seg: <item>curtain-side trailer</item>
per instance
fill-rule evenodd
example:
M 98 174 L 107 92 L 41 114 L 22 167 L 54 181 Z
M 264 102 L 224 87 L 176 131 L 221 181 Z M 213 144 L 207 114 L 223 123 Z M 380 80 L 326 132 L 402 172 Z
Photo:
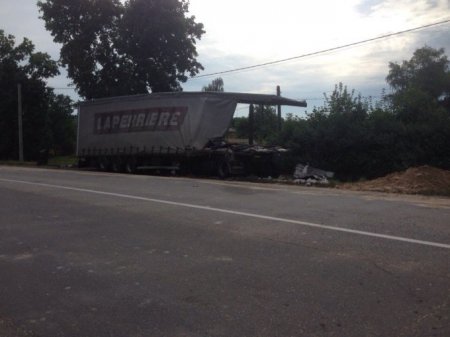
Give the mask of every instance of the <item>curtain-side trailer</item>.
M 278 148 L 239 144 L 229 144 L 223 140 L 231 124 L 237 104 L 307 106 L 305 101 L 293 100 L 273 95 L 213 92 L 176 92 L 116 97 L 86 101 L 79 104 L 78 113 L 77 155 L 81 166 L 94 166 L 102 170 L 122 171 L 131 173 L 140 169 L 154 170 L 187 171 L 217 174 L 222 177 L 232 174 L 276 175 L 276 157 L 280 155 Z

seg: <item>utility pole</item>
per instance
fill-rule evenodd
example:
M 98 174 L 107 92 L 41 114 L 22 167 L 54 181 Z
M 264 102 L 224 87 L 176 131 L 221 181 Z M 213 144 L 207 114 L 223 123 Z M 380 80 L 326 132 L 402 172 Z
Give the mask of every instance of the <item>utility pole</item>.
M 23 137 L 22 116 L 22 89 L 21 84 L 18 84 L 18 125 L 19 145 L 19 161 L 22 162 L 24 161 L 23 148 Z
M 249 145 L 253 145 L 254 143 L 254 106 L 252 103 L 249 108 Z
M 279 105 L 277 106 L 278 118 L 278 132 L 281 132 L 281 120 L 282 122 L 281 115 L 281 105 Z M 277 96 L 281 96 L 281 90 L 279 84 L 276 89 L 277 89 Z

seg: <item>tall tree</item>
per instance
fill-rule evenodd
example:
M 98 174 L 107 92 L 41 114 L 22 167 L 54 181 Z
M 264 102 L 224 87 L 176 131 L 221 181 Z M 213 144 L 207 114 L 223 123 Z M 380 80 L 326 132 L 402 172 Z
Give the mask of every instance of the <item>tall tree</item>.
M 70 155 L 75 152 L 76 136 L 76 115 L 73 114 L 72 100 L 68 96 L 62 95 L 57 95 L 50 91 L 49 96 L 49 104 L 47 109 L 48 115 L 48 136 L 51 143 L 47 148 L 53 150 L 56 155 Z
M 386 79 L 393 91 L 389 98 L 395 111 L 400 118 L 406 122 L 415 122 L 427 119 L 430 112 L 435 110 L 439 107 L 447 107 L 450 100 L 450 63 L 444 49 L 436 49 L 429 47 L 424 47 L 416 50 L 410 60 L 405 60 L 400 64 L 391 62 L 389 65 L 389 73 Z
M 256 105 L 254 110 L 253 133 L 254 139 L 260 144 L 270 144 L 274 142 L 276 138 L 277 134 L 277 126 L 278 121 L 276 112 L 274 107 L 265 105 Z M 250 125 L 248 117 L 234 117 L 232 126 L 236 129 L 237 137 L 240 138 L 248 138 L 250 134 Z
M 48 149 L 55 146 L 55 142 L 61 142 L 66 133 L 56 140 L 52 135 L 53 131 L 61 128 L 61 123 L 70 118 L 71 109 L 57 122 L 49 112 L 52 105 L 54 114 L 60 114 L 61 105 L 56 102 L 54 92 L 46 86 L 45 80 L 59 74 L 57 62 L 51 59 L 48 54 L 34 51 L 34 46 L 32 42 L 25 38 L 20 44 L 16 45 L 14 36 L 5 34 L 3 30 L 0 30 L 0 151 L 0 159 L 13 159 L 18 157 L 18 121 L 17 108 L 18 98 L 17 86 L 20 82 L 22 87 L 23 107 L 23 125 L 24 153 L 26 159 L 36 159 L 41 149 Z M 70 99 L 65 96 L 61 96 L 65 101 L 65 105 L 70 107 Z
M 80 95 L 87 99 L 128 94 L 181 90 L 181 84 L 187 80 L 187 75 L 193 76 L 203 69 L 202 65 L 197 61 L 196 40 L 200 39 L 204 32 L 202 23 L 195 23 L 195 16 L 188 16 L 189 2 L 185 0 L 128 0 L 123 3 L 118 0 L 42 0 L 37 2 L 47 28 L 53 36 L 55 42 L 62 44 L 61 53 L 61 64 L 67 67 L 69 76 L 73 81 Z
M 404 150 L 399 155 L 402 159 L 402 165 L 406 167 L 427 164 L 450 169 L 450 149 L 448 145 L 450 141 L 450 62 L 444 49 L 436 49 L 429 47 L 424 47 L 416 50 L 410 60 L 405 60 L 401 64 L 390 62 L 387 80 L 393 90 L 392 94 L 388 96 L 396 118 L 403 123 L 404 135 L 401 140 Z

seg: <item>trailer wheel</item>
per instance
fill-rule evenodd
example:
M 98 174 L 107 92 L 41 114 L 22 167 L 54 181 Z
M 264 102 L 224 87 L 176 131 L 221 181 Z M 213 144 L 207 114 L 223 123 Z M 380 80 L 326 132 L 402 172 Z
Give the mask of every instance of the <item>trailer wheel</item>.
M 112 170 L 113 172 L 118 173 L 123 172 L 124 166 L 122 161 L 121 158 L 115 158 L 113 159 L 112 160 L 112 165 L 111 163 Z
M 219 178 L 224 179 L 229 177 L 231 173 L 231 167 L 229 161 L 225 160 L 222 160 L 218 162 L 217 167 L 217 173 Z
M 265 178 L 270 177 L 275 179 L 279 177 L 280 175 L 280 171 L 276 164 L 270 162 L 266 162 L 266 163 L 261 164 L 262 166 L 258 168 L 258 173 L 257 175 L 261 178 Z
M 279 178 L 280 174 L 280 169 L 276 166 L 278 165 L 272 165 L 271 172 L 270 176 L 274 179 L 275 179 Z
M 129 158 L 126 160 L 125 167 L 125 172 L 131 174 L 132 174 L 136 173 L 137 169 L 137 164 L 135 158 Z
M 102 171 L 109 171 L 110 167 L 110 162 L 108 158 L 106 157 L 102 157 L 98 159 L 98 168 Z

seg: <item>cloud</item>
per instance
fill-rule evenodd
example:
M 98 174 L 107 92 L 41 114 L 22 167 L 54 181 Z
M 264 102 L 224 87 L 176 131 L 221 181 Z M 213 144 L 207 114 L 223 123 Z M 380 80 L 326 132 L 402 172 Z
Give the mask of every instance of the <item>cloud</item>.
M 384 0 L 364 0 L 366 1 L 362 1 L 357 5 L 356 6 L 356 10 L 360 13 L 364 15 L 368 15 L 372 12 L 374 7 L 377 5 L 381 4 L 383 1 Z
M 39 12 L 35 1 L 23 0 L 0 0 L 0 20 L 1 24 L 0 29 L 2 29 L 8 34 L 13 34 L 16 38 L 16 42 L 20 43 L 24 37 L 29 38 L 35 45 L 37 50 L 48 53 L 55 59 L 59 59 L 59 45 L 55 44 L 49 32 L 45 28 L 44 21 L 39 19 Z

